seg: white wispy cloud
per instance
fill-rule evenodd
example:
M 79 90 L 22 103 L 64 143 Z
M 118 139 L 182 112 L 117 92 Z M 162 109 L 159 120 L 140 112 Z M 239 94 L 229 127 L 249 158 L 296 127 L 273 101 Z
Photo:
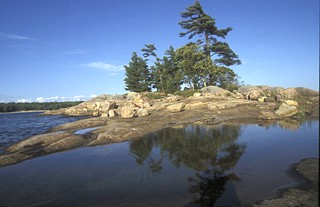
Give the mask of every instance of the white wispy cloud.
M 31 99 L 25 99 L 23 98 L 18 100 L 15 102 L 20 103 L 29 103 L 34 101 Z
M 4 39 L 19 40 L 31 40 L 32 38 L 25 36 L 13 34 L 6 33 L 4 32 L 0 32 L 0 39 Z
M 34 99 L 28 98 L 24 98 L 16 99 L 13 97 L 5 98 L 7 97 L 0 97 L 0 103 L 16 102 L 17 103 L 26 103 L 37 102 L 41 103 L 46 102 L 57 102 L 76 101 L 86 101 L 93 98 L 97 97 L 97 95 L 96 94 L 93 94 L 89 95 L 78 95 L 71 97 L 60 96 L 44 97 L 38 97 Z
M 124 71 L 124 66 L 122 65 L 116 65 L 103 62 L 91 62 L 93 63 L 89 63 L 85 65 L 91 68 L 98 69 L 110 72 L 113 74 L 117 74 L 122 71 Z
M 73 97 L 56 96 L 50 97 L 37 97 L 35 101 L 36 102 L 41 102 L 39 103 L 46 102 L 57 102 L 74 101 L 86 101 L 97 96 L 98 95 L 93 94 L 88 96 L 84 95 L 77 95 Z

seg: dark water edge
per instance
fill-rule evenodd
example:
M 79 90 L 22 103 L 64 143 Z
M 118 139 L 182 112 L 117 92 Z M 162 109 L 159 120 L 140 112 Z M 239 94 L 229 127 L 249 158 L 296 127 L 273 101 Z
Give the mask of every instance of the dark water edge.
M 85 117 L 77 117 L 57 115 L 46 116 L 42 116 L 40 110 L 36 112 L 26 112 L 0 113 L 0 154 L 5 152 L 5 148 L 17 142 L 35 135 L 42 134 L 46 132 L 53 127 L 66 123 L 76 121 Z
M 259 199 L 278 195 L 278 190 L 288 186 L 293 186 L 298 184 L 297 180 L 289 176 L 286 171 L 289 165 L 307 157 L 319 157 L 319 120 L 302 122 L 298 128 L 284 128 L 277 125 L 270 125 L 263 127 L 256 125 L 221 125 L 217 126 L 187 125 L 183 127 L 169 128 L 129 142 L 93 147 L 85 147 L 65 152 L 58 153 L 27 161 L 16 165 L 0 168 L 0 205 L 15 206 L 240 206 L 240 201 L 246 203 Z

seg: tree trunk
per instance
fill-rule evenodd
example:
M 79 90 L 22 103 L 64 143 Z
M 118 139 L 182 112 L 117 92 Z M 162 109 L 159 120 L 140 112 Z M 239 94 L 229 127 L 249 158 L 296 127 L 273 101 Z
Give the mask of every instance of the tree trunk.
M 210 53 L 210 45 L 209 34 L 207 33 L 205 33 L 206 46 L 204 47 L 206 47 L 205 52 L 208 58 L 211 58 Z

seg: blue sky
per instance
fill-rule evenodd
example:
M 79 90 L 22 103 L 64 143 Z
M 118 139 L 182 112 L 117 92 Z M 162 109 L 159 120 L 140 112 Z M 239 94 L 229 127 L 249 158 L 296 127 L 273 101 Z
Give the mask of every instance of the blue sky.
M 52 101 L 85 99 L 100 94 L 121 94 L 126 93 L 123 80 L 125 76 L 124 65 L 129 63 L 133 51 L 139 51 L 146 44 L 155 44 L 158 49 L 157 54 L 161 57 L 171 44 L 175 48 L 180 47 L 190 41 L 186 38 L 180 38 L 178 33 L 183 31 L 178 24 L 181 18 L 179 13 L 194 2 L 194 0 L 48 0 L 0 0 L 0 101 Z M 218 28 L 234 27 L 226 39 L 230 46 L 239 56 L 243 64 L 231 67 L 241 78 L 244 84 L 259 85 L 281 86 L 286 88 L 300 86 L 319 90 L 319 0 L 201 0 L 204 11 L 216 19 Z

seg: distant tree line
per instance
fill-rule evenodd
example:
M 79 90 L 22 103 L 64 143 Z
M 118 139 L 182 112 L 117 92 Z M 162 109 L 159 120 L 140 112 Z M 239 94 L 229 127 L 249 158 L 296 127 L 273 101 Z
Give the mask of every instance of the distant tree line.
M 180 33 L 180 37 L 188 36 L 188 39 L 198 38 L 195 42 L 191 42 L 177 49 L 171 45 L 162 58 L 156 54 L 156 46 L 153 44 L 147 44 L 141 50 L 143 57 L 140 57 L 137 52 L 133 52 L 130 63 L 125 66 L 126 76 L 124 80 L 126 85 L 125 89 L 129 91 L 141 92 L 154 90 L 167 93 L 171 93 L 181 90 L 181 87 L 184 85 L 193 90 L 209 85 L 214 85 L 231 90 L 235 89 L 239 84 L 237 75 L 229 66 L 241 64 L 241 62 L 236 54 L 232 50 L 227 43 L 222 41 L 232 29 L 231 27 L 223 29 L 218 29 L 214 18 L 205 13 L 198 0 L 193 5 L 189 6 L 181 15 L 184 20 L 178 23 L 185 31 Z
M 5 112 L 27 111 L 32 110 L 52 110 L 69 107 L 77 105 L 83 102 L 81 101 L 73 101 L 71 102 L 45 102 L 41 103 L 37 102 L 25 103 L 17 103 L 13 102 L 7 103 L 0 103 L 0 113 Z

